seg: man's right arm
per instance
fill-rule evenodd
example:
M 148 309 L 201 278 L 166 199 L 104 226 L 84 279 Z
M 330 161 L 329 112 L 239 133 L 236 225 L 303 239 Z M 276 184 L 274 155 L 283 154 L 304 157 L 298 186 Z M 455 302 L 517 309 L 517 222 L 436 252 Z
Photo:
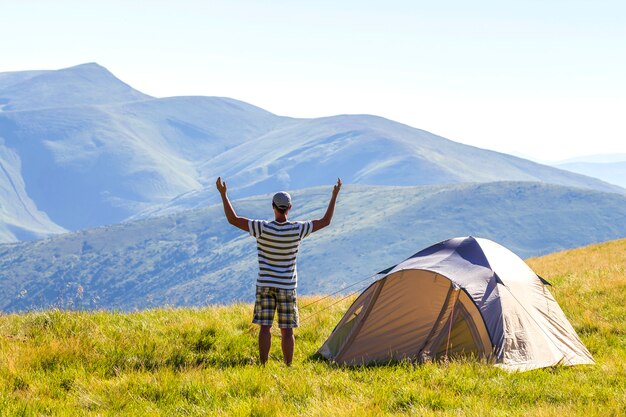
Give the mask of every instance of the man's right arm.
M 337 184 L 334 186 L 329 204 L 325 214 L 322 218 L 312 221 L 313 230 L 311 231 L 313 232 L 317 231 L 329 225 L 331 222 L 333 215 L 337 197 L 339 193 L 342 183 L 340 178 L 338 178 Z
M 217 177 L 216 186 L 221 196 L 223 204 L 225 215 L 229 223 L 234 226 L 249 233 L 249 219 L 242 217 L 238 217 L 227 195 L 227 187 L 225 182 L 221 180 L 221 177 Z

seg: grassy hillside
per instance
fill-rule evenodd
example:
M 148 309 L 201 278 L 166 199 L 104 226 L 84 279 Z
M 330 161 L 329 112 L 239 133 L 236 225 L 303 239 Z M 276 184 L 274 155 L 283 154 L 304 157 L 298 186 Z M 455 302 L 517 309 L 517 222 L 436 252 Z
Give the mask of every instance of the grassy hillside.
M 327 299 L 301 310 L 302 326 L 296 333 L 297 342 L 294 366 L 287 369 L 280 361 L 279 339 L 275 338 L 270 363 L 263 368 L 256 364 L 256 327 L 250 324 L 251 306 L 246 304 L 198 309 L 160 309 L 132 313 L 47 311 L 0 316 L 0 415 L 99 415 L 103 416 L 126 415 L 170 416 L 175 415 L 271 416 L 280 415 L 335 416 L 425 415 L 486 416 L 522 415 L 541 416 L 561 415 L 600 416 L 623 415 L 626 401 L 626 239 L 531 259 L 527 262 L 541 275 L 553 283 L 552 292 L 597 362 L 594 366 L 545 369 L 523 373 L 508 373 L 485 364 L 473 362 L 456 362 L 419 365 L 404 363 L 378 367 L 346 368 L 332 365 L 311 357 L 344 312 L 350 300 Z M 314 300 L 309 298 L 301 300 L 301 307 Z
M 396 263 L 432 244 L 452 237 L 472 235 L 497 241 L 522 257 L 535 256 L 594 243 L 626 237 L 626 196 L 538 183 L 500 182 L 484 184 L 459 184 L 444 186 L 406 187 L 346 185 L 339 198 L 332 226 L 304 240 L 298 261 L 299 289 L 302 295 L 332 293 L 349 284 Z M 87 309 L 142 309 L 165 305 L 178 306 L 201 306 L 211 303 L 250 302 L 254 293 L 252 288 L 258 267 L 255 241 L 245 233 L 227 224 L 221 204 L 174 214 L 168 216 L 85 230 L 40 241 L 0 245 L 0 311 L 22 311 L 35 308 L 72 307 Z M 316 187 L 294 192 L 294 208 L 289 217 L 295 221 L 322 217 L 328 203 L 331 187 Z M 251 218 L 267 218 L 271 213 L 270 194 L 233 201 L 238 214 Z

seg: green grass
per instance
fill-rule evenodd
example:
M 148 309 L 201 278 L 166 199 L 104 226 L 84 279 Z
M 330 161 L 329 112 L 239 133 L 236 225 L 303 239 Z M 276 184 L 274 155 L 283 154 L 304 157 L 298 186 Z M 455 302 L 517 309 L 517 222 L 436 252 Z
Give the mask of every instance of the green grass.
M 257 328 L 250 323 L 252 305 L 238 305 L 197 309 L 158 309 L 132 313 L 47 311 L 0 316 L 0 416 L 116 416 L 121 415 L 180 416 L 349 416 L 413 415 L 496 416 L 522 415 L 537 416 L 620 416 L 626 412 L 626 242 L 622 240 L 528 260 L 535 270 L 554 284 L 552 291 L 596 361 L 597 365 L 541 369 L 524 373 L 509 373 L 489 365 L 469 360 L 421 365 L 404 362 L 386 366 L 351 368 L 337 366 L 315 358 L 314 353 L 329 334 L 351 301 L 347 300 L 326 308 L 338 299 L 327 299 L 301 311 L 302 325 L 296 332 L 296 354 L 291 369 L 283 365 L 278 330 L 275 336 L 269 363 L 264 368 L 258 365 L 256 340 Z M 300 300 L 303 306 L 314 299 Z

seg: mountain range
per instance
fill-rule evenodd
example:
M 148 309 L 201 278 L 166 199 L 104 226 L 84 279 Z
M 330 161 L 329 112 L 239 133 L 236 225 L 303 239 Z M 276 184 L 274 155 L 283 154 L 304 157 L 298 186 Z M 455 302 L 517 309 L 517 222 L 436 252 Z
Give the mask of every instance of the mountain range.
M 499 153 L 456 143 L 428 132 L 375 116 L 347 115 L 313 119 L 298 119 L 278 116 L 252 105 L 228 98 L 212 97 L 185 97 L 153 98 L 134 89 L 97 64 L 85 64 L 61 70 L 0 73 L 0 189 L 2 200 L 0 239 L 4 242 L 40 238 L 53 234 L 118 223 L 130 219 L 143 218 L 211 204 L 218 201 L 212 185 L 219 174 L 227 179 L 233 196 L 244 197 L 265 193 L 278 189 L 298 189 L 332 183 L 340 176 L 346 183 L 374 185 L 428 185 L 470 182 L 509 181 L 535 181 L 621 193 L 626 190 L 602 181 Z
M 456 184 L 441 186 L 380 186 L 346 185 L 340 195 L 332 225 L 304 240 L 298 261 L 299 293 L 304 294 L 357 290 L 370 283 L 369 276 L 408 257 L 433 243 L 455 236 L 475 235 L 497 241 L 521 256 L 528 257 L 626 236 L 626 196 L 570 187 L 528 182 L 494 182 L 479 184 Z M 132 309 L 166 305 L 182 306 L 252 300 L 257 270 L 255 240 L 227 223 L 219 204 L 157 217 L 59 235 L 43 240 L 0 245 L 0 310 L 11 311 L 51 307 Z M 293 218 L 302 220 L 322 217 L 332 189 L 327 186 L 293 190 Z M 239 214 L 251 218 L 269 218 L 271 213 L 271 194 L 238 199 L 232 203 Z
M 558 168 L 600 179 L 606 182 L 617 185 L 621 187 L 626 187 L 626 154 L 614 154 L 610 155 L 591 155 L 586 157 L 582 157 L 551 164 Z
M 250 300 L 256 271 L 255 245 L 251 238 L 227 224 L 214 183 L 218 175 L 226 179 L 237 211 L 246 217 L 269 218 L 271 192 L 288 189 L 294 197 L 293 219 L 308 219 L 322 216 L 337 176 L 345 182 L 332 226 L 304 241 L 299 267 L 301 293 L 327 293 L 343 289 L 435 242 L 456 236 L 475 235 L 500 242 L 521 256 L 531 256 L 626 236 L 626 189 L 601 180 L 508 155 L 454 142 L 431 133 L 373 115 L 345 115 L 307 119 L 283 117 L 235 99 L 218 97 L 183 97 L 153 98 L 134 89 L 97 64 L 86 64 L 61 70 L 0 73 L 0 243 L 0 311 L 55 307 L 135 309 L 161 305 L 195 305 Z

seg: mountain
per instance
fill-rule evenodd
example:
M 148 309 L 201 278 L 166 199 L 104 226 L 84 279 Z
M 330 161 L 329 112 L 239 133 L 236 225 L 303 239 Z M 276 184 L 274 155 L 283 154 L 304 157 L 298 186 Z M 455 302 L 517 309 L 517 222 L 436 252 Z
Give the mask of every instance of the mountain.
M 22 188 L 18 192 L 29 197 L 38 210 L 46 214 L 53 223 L 49 233 L 65 229 L 74 230 L 119 222 L 156 203 L 166 202 L 180 194 L 203 186 L 199 183 L 196 166 L 207 158 L 273 128 L 279 118 L 263 110 L 232 99 L 200 97 L 183 97 L 154 99 L 132 90 L 98 65 L 86 65 L 27 78 L 13 87 L 23 87 L 27 93 L 45 84 L 49 93 L 67 88 L 68 80 L 77 79 L 76 93 L 84 95 L 72 101 L 74 106 L 25 110 L 6 111 L 6 107 L 21 108 L 37 100 L 24 93 L 8 97 L 9 88 L 0 90 L 0 96 L 7 104 L 0 116 L 0 155 L 11 154 L 20 166 Z M 0 187 L 11 190 L 11 186 L 4 181 Z M 35 83 L 29 89 L 27 83 Z
M 626 187 L 626 154 L 617 154 L 615 155 L 605 155 L 593 157 L 586 159 L 580 158 L 572 161 L 557 163 L 555 166 L 561 169 L 600 179 L 605 182 L 617 185 L 621 187 Z
M 27 194 L 21 174 L 21 166 L 19 158 L 15 153 L 0 144 L 0 241 L 31 240 L 44 238 L 51 233 L 63 233 L 67 230 L 53 223 L 44 212 L 41 212 Z
M 327 293 L 339 290 L 403 259 L 431 244 L 455 236 L 473 235 L 491 239 L 505 245 L 523 258 L 626 236 L 626 196 L 576 188 L 528 182 L 498 182 L 494 183 L 423 186 L 378 186 L 346 185 L 340 196 L 332 225 L 304 240 L 298 264 L 300 294 Z M 64 307 L 133 309 L 161 305 L 201 305 L 251 299 L 256 275 L 256 247 L 253 239 L 226 222 L 221 204 L 164 216 L 69 233 L 34 242 L 23 242 L 0 245 L 0 310 L 17 311 L 32 308 Z M 319 218 L 326 208 L 331 188 L 327 186 L 293 191 L 293 220 Z M 233 201 L 238 214 L 252 218 L 267 218 L 271 212 L 269 194 Z M 357 290 L 369 281 L 364 281 L 348 290 Z
M 551 165 L 560 165 L 572 163 L 607 163 L 622 162 L 626 162 L 626 153 L 615 153 L 611 154 L 602 154 L 588 155 L 572 158 L 565 160 L 557 162 L 552 163 Z
M 375 116 L 347 115 L 315 119 L 297 119 L 278 116 L 252 105 L 228 98 L 212 97 L 185 97 L 153 98 L 134 89 L 97 64 L 85 64 L 60 70 L 0 73 L 0 163 L 6 172 L 0 176 L 2 215 L 0 219 L 0 240 L 7 241 L 32 238 L 176 212 L 217 202 L 213 184 L 218 175 L 226 177 L 232 197 L 247 197 L 281 189 L 299 189 L 334 183 L 339 175 L 345 183 L 375 185 L 419 185 L 501 181 L 536 181 L 624 194 L 625 189 L 594 179 L 503 154 L 456 143 L 428 132 Z
M 427 185 L 472 182 L 513 181 L 535 181 L 622 193 L 626 190 L 588 177 L 574 174 L 512 156 L 457 143 L 431 133 L 376 116 L 358 115 L 346 115 L 296 121 L 280 129 L 235 147 L 209 160 L 200 167 L 201 175 L 200 182 L 209 186 L 180 196 L 163 205 L 156 205 L 134 217 L 139 218 L 162 215 L 219 202 L 212 183 L 218 175 L 227 180 L 235 196 L 241 197 L 283 189 L 298 189 L 335 182 L 338 176 L 346 183 L 380 185 Z
M 72 107 L 88 105 L 118 103 L 146 100 L 152 98 L 136 90 L 119 80 L 105 68 L 94 63 L 90 63 L 60 70 L 48 71 L 33 71 L 6 73 L 0 73 L 0 99 L 4 105 L 3 111 L 9 111 L 30 110 L 46 108 Z

